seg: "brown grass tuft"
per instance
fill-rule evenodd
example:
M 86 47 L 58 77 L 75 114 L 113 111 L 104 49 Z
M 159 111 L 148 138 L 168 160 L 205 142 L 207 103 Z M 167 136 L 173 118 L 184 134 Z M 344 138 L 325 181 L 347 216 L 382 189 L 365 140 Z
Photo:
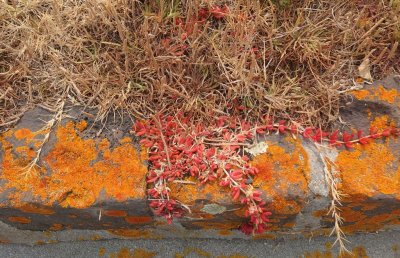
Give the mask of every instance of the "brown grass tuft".
M 1 131 L 14 124 L 28 107 L 42 103 L 55 106 L 61 96 L 66 96 L 64 100 L 99 109 L 98 119 L 103 120 L 109 111 L 122 110 L 135 116 L 149 118 L 157 112 L 174 114 L 179 110 L 195 114 L 198 119 L 207 119 L 219 114 L 245 113 L 248 117 L 255 120 L 266 114 L 303 123 L 324 127 L 337 118 L 340 98 L 353 83 L 359 65 L 367 55 L 371 61 L 373 78 L 378 78 L 400 70 L 397 61 L 400 57 L 398 46 L 400 38 L 399 7 L 396 1 L 308 1 L 228 0 L 222 1 L 200 0 L 141 0 L 90 0 L 86 1 L 74 0 L 55 1 L 49 0 L 2 0 L 0 4 L 0 123 Z M 199 8 L 211 7 L 215 4 L 227 4 L 230 13 L 223 19 L 210 18 L 203 24 L 192 22 L 198 19 Z M 184 21 L 184 26 L 175 25 L 179 16 Z

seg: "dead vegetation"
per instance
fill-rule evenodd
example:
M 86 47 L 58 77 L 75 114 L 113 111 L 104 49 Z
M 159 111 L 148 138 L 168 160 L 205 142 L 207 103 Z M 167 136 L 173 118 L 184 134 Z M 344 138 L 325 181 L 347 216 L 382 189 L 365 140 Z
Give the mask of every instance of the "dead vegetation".
M 353 85 L 361 62 L 369 57 L 372 77 L 376 79 L 390 73 L 399 73 L 399 52 L 400 28 L 399 1 L 369 1 L 365 0 L 337 1 L 309 0 L 305 1 L 231 0 L 220 1 L 204 0 L 114 0 L 66 0 L 62 1 L 44 0 L 1 0 L 0 5 L 0 129 L 4 130 L 15 123 L 26 109 L 34 105 L 56 106 L 61 100 L 99 109 L 98 119 L 102 121 L 110 111 L 128 112 L 137 117 L 148 118 L 159 112 L 174 114 L 179 110 L 196 114 L 197 119 L 205 119 L 221 114 L 245 113 L 249 118 L 255 120 L 266 114 L 310 125 L 326 126 L 337 118 L 340 98 Z M 200 22 L 203 10 L 209 10 L 217 5 L 229 7 L 222 16 L 206 14 L 206 19 Z

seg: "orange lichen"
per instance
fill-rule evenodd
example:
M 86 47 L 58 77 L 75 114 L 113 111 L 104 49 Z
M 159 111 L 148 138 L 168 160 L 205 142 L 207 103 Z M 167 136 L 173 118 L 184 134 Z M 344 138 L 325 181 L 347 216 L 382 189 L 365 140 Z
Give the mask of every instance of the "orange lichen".
M 232 231 L 230 230 L 222 230 L 218 231 L 218 234 L 222 236 L 228 236 L 232 234 Z
M 375 196 L 381 194 L 391 195 L 400 200 L 400 169 L 398 157 L 394 155 L 388 145 L 388 141 L 385 143 L 378 143 L 373 141 L 366 145 L 355 145 L 353 151 L 345 150 L 340 152 L 336 160 L 336 163 L 340 171 L 341 179 L 342 179 L 339 188 L 345 193 L 353 195 L 363 195 L 369 197 Z
M 95 241 L 103 239 L 102 236 L 98 235 L 93 235 L 89 238 L 93 241 Z
M 358 99 L 361 100 L 367 98 L 369 95 L 370 97 L 370 92 L 367 90 L 356 90 L 358 91 L 353 91 L 352 94 L 353 95 Z
M 176 199 L 183 203 L 188 205 L 192 205 L 196 200 L 202 199 L 206 199 L 210 202 L 223 203 L 230 203 L 231 201 L 230 196 L 229 189 L 220 187 L 217 182 L 210 182 L 203 185 L 197 184 L 171 183 L 169 186 L 171 190 L 170 197 Z M 186 180 L 189 181 L 194 181 L 193 177 Z
M 108 149 L 109 149 L 110 145 L 110 143 L 107 138 L 104 138 L 99 142 L 98 146 L 99 150 L 104 151 Z
M 125 221 L 130 224 L 141 224 L 148 223 L 152 221 L 152 218 L 147 216 L 127 216 L 129 217 L 125 217 Z
M 328 215 L 328 211 L 327 209 L 323 209 L 321 210 L 317 210 L 313 212 L 313 216 L 316 217 L 321 217 L 327 215 Z
M 266 233 L 262 233 L 264 234 L 255 235 L 252 237 L 254 240 L 265 239 L 275 239 L 278 237 L 275 235 Z
M 0 193 L 10 189 L 16 190 L 8 196 L 12 205 L 22 206 L 25 193 L 30 192 L 34 200 L 48 206 L 58 202 L 63 207 L 86 208 L 95 202 L 102 191 L 110 198 L 122 201 L 132 198 L 145 198 L 145 176 L 147 169 L 135 148 L 128 139 L 124 139 L 122 144 L 112 149 L 105 148 L 102 159 L 98 162 L 99 151 L 96 147 L 95 141 L 91 139 L 82 139 L 76 133 L 73 122 L 69 122 L 56 130 L 57 141 L 52 149 L 43 159 L 51 173 L 47 174 L 45 167 L 37 168 L 38 172 L 27 178 L 20 176 L 22 172 L 30 162 L 31 153 L 26 148 L 18 149 L 25 154 L 17 158 L 12 151 L 13 146 L 4 135 L 1 139 L 3 151 L 3 170 L 0 176 L 6 183 L 0 189 Z
M 131 143 L 132 141 L 133 140 L 129 137 L 125 137 L 120 140 L 119 141 L 120 144 Z
M 99 256 L 101 257 L 105 255 L 106 251 L 107 250 L 103 247 L 102 246 L 99 250 Z
M 399 217 L 400 213 L 400 210 L 391 210 L 387 203 L 382 203 L 378 200 L 373 199 L 365 199 L 365 196 L 354 196 L 348 195 L 345 199 L 341 208 L 341 216 L 343 219 L 344 223 L 341 227 L 346 234 L 350 234 L 358 232 L 374 232 L 387 226 L 392 225 L 399 225 L 400 223 Z M 331 216 L 327 214 L 328 209 L 322 210 L 316 214 L 321 216 L 324 221 L 331 223 L 333 222 Z M 382 209 L 388 209 L 383 214 Z
M 107 210 L 103 212 L 104 214 L 104 215 L 112 217 L 123 217 L 127 216 L 127 212 L 122 210 Z
M 87 127 L 87 122 L 84 120 L 81 121 L 75 124 L 77 125 L 75 126 L 78 131 L 80 132 L 84 131 Z
M 51 215 L 55 213 L 55 211 L 50 208 L 36 205 L 37 204 L 26 204 L 22 206 L 17 209 L 21 210 L 22 212 L 31 213 L 45 215 Z
M 49 230 L 54 231 L 58 231 L 62 229 L 63 227 L 63 225 L 58 223 L 54 224 L 49 228 Z
M 371 123 L 371 127 L 372 127 L 378 130 L 384 130 L 390 127 L 390 128 L 394 128 L 395 126 L 395 125 L 394 121 L 390 119 L 387 115 L 382 115 L 384 116 L 375 117 L 373 121 Z
M 346 224 L 342 226 L 342 230 L 347 234 L 359 232 L 374 232 L 389 225 L 400 225 L 399 214 L 392 213 L 388 213 L 376 215 L 367 215 L 364 213 L 355 211 L 348 207 L 344 206 L 345 207 L 341 207 L 341 214 Z
M 8 220 L 12 222 L 24 224 L 28 224 L 31 223 L 31 219 L 24 217 L 12 216 L 14 217 L 8 217 Z
M 304 201 L 300 198 L 308 193 L 308 182 L 310 170 L 309 167 L 307 154 L 302 146 L 300 141 L 288 137 L 285 139 L 295 147 L 293 151 L 288 152 L 283 148 L 277 145 L 268 142 L 268 147 L 265 153 L 256 157 L 252 162 L 252 165 L 258 168 L 260 172 L 255 178 L 254 185 L 260 187 L 266 194 L 272 198 L 272 203 L 270 206 L 274 214 L 296 214 L 300 212 Z M 296 200 L 288 199 L 290 195 L 289 191 L 294 191 L 300 195 Z
M 368 256 L 364 247 L 360 246 L 356 247 L 351 250 L 351 253 L 344 253 L 338 256 L 341 258 L 368 258 Z
M 392 104 L 400 101 L 400 92 L 397 91 L 397 89 L 386 89 L 383 85 L 379 85 L 379 86 L 372 89 L 366 90 L 360 90 L 352 91 L 351 94 L 355 96 L 357 99 L 362 100 L 367 99 L 371 100 L 372 99 L 376 99 Z
M 22 128 L 20 129 L 15 131 L 14 134 L 15 138 L 19 140 L 23 139 L 30 140 L 34 138 L 35 134 L 30 130 L 26 128 Z
M 33 159 L 31 158 L 35 157 L 36 153 L 33 149 L 27 146 L 19 146 L 15 148 L 15 152 L 22 156 L 23 156 L 27 159 Z
M 396 90 L 398 89 L 389 89 L 391 90 L 385 89 L 381 84 L 375 91 L 375 96 L 379 98 L 381 100 L 385 101 L 389 103 L 394 103 L 396 99 L 400 97 L 400 93 Z

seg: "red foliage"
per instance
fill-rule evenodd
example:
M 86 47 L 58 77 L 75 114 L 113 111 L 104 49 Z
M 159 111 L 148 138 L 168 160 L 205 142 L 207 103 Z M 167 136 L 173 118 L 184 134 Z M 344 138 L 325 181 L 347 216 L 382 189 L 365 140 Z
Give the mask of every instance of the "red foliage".
M 356 140 L 354 133 L 340 132 L 336 130 L 330 134 L 318 128 L 307 127 L 303 129 L 299 126 L 282 121 L 275 123 L 270 119 L 266 119 L 266 124 L 254 127 L 244 120 L 238 122 L 236 118 L 224 116 L 218 117 L 215 122 L 207 126 L 203 124 L 191 124 L 190 118 L 179 115 L 175 117 L 169 116 L 165 117 L 160 115 L 145 123 L 138 120 L 133 127 L 136 136 L 146 137 L 139 141 L 141 145 L 148 148 L 150 168 L 147 177 L 147 182 L 150 186 L 147 192 L 149 197 L 151 209 L 153 208 L 156 215 L 164 216 L 170 224 L 174 217 L 183 217 L 186 207 L 175 200 L 170 199 L 169 193 L 170 189 L 167 184 L 175 180 L 183 180 L 188 177 L 194 177 L 202 184 L 212 181 L 218 181 L 220 186 L 230 188 L 231 196 L 234 201 L 239 201 L 246 206 L 246 216 L 249 220 L 239 228 L 246 234 L 263 233 L 267 228 L 270 214 L 265 207 L 266 203 L 262 200 L 260 191 L 254 189 L 247 181 L 258 174 L 258 170 L 249 164 L 250 159 L 244 152 L 242 146 L 253 142 L 255 137 L 254 132 L 258 134 L 276 133 L 283 134 L 287 132 L 296 135 L 302 135 L 303 137 L 319 144 L 328 144 L 332 146 L 339 146 L 343 145 L 347 148 L 351 148 L 355 143 L 366 144 L 372 139 L 393 136 L 399 136 L 400 132 L 398 128 L 389 128 L 380 132 L 373 128 L 370 129 L 370 135 L 364 136 L 362 131 L 358 130 Z

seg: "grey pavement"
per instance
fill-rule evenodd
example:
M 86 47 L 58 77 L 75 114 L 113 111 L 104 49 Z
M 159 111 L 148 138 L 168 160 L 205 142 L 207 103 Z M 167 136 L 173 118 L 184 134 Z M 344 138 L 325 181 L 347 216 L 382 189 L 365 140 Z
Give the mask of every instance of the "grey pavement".
M 183 257 L 229 257 L 233 258 L 248 257 L 337 257 L 338 252 L 337 247 L 330 248 L 334 238 L 318 237 L 307 239 L 303 238 L 292 239 L 286 238 L 271 240 L 255 240 L 251 241 L 240 239 L 227 240 L 207 239 L 175 239 L 153 240 L 109 240 L 87 241 L 63 242 L 51 244 L 31 246 L 18 244 L 0 244 L 0 258 L 28 257 L 44 257 L 48 258 L 69 257 L 81 257 L 85 258 L 96 257 L 172 257 L 180 258 Z M 355 257 L 400 258 L 400 231 L 389 231 L 370 234 L 353 235 L 347 238 L 351 241 L 348 246 L 353 252 Z

